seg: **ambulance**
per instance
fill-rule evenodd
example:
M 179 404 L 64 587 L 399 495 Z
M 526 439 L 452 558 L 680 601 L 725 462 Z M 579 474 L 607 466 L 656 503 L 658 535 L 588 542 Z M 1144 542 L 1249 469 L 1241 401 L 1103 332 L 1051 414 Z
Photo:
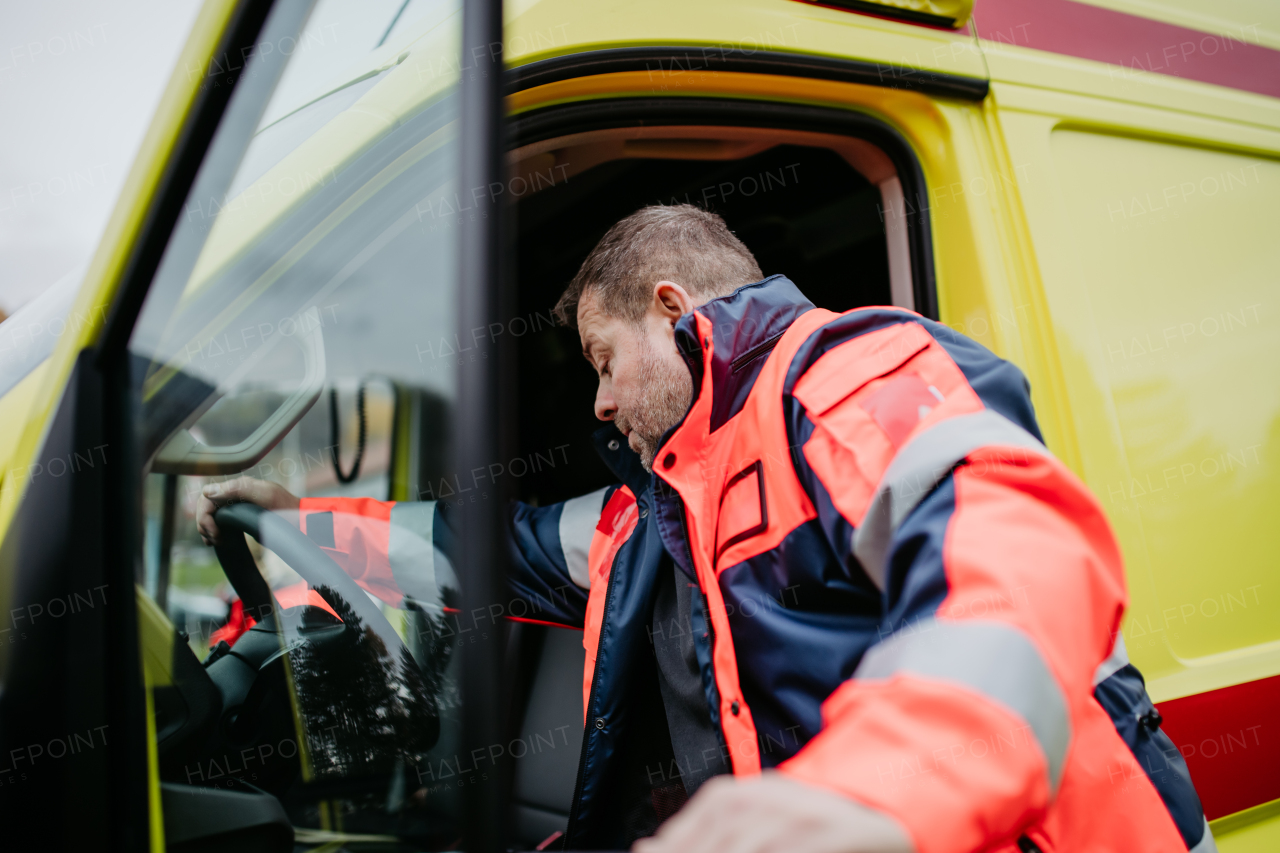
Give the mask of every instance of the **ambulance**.
M 499 519 L 505 501 L 558 502 L 612 482 L 592 447 L 594 376 L 549 308 L 607 226 L 647 203 L 693 203 L 720 213 L 769 274 L 784 273 L 824 309 L 893 304 L 939 320 L 1014 362 L 1027 374 L 1047 446 L 1086 482 L 1107 511 L 1123 550 L 1129 584 L 1123 638 L 1195 783 L 1220 851 L 1280 850 L 1280 417 L 1277 206 L 1280 202 L 1280 6 L 1258 0 L 651 0 L 487 0 L 205 0 L 93 259 L 0 325 L 0 804 L 5 850 L 541 849 L 554 846 L 572 808 L 583 737 L 581 632 L 548 626 L 503 594 Z M 277 483 L 299 496 L 448 502 L 460 512 L 458 577 L 423 594 L 375 593 L 333 568 L 333 541 L 242 505 L 218 516 L 238 536 L 216 549 L 202 545 L 194 520 L 201 488 L 242 474 Z M 431 532 L 404 545 L 439 561 Z M 1138 781 L 1105 768 L 1118 792 Z

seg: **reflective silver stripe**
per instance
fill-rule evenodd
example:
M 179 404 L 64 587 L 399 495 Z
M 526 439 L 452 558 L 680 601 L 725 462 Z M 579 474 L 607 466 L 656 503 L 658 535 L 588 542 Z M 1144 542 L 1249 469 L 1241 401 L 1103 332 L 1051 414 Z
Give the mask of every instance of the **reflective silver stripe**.
M 883 590 L 885 585 L 887 550 L 893 534 L 906 517 L 958 462 L 975 450 L 989 446 L 1010 446 L 1022 448 L 1047 456 L 1049 451 L 1028 432 L 993 410 L 987 409 L 977 413 L 957 416 L 941 421 L 913 438 L 899 450 L 883 476 L 862 522 L 853 534 L 852 549 L 872 580 Z
M 581 588 L 590 588 L 590 578 L 588 556 L 595 529 L 602 514 L 606 487 L 591 493 L 564 502 L 560 516 L 559 529 L 561 547 L 571 580 Z
M 1111 655 L 1096 668 L 1092 684 L 1096 687 L 1129 663 L 1123 636 L 1118 634 Z
M 433 533 L 436 511 L 436 501 L 396 502 L 391 511 L 388 554 L 391 570 L 397 584 L 404 594 L 425 605 L 443 606 L 442 590 L 446 588 L 459 588 L 450 560 L 434 544 Z
M 1003 623 L 986 621 L 946 622 L 927 619 L 870 648 L 853 675 L 858 679 L 885 679 L 902 672 L 959 683 L 997 701 L 1026 720 L 1047 759 L 1050 788 L 1055 794 L 1060 782 L 1071 731 L 1065 696 L 1032 640 L 1015 627 Z
M 1204 824 L 1204 833 L 1200 842 L 1193 848 L 1188 853 L 1218 853 L 1215 840 L 1213 836 L 1208 822 L 1206 817 Z

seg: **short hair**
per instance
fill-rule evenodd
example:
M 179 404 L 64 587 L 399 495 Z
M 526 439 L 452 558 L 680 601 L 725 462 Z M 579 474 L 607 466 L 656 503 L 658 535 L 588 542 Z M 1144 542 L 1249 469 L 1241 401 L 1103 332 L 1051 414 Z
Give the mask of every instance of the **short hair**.
M 554 314 L 561 323 L 576 329 L 578 305 L 589 292 L 596 295 L 605 314 L 637 323 L 645 314 L 655 283 L 666 279 L 682 285 L 701 304 L 764 277 L 752 253 L 728 228 L 721 216 L 690 204 L 646 206 L 613 225 L 592 250 L 554 307 Z

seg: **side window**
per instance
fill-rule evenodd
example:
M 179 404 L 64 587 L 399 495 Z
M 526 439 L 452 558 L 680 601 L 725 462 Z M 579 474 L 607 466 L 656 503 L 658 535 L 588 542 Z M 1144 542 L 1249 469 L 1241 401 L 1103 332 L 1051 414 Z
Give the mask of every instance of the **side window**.
M 295 427 L 285 432 L 258 462 L 241 470 L 206 475 L 151 472 L 146 479 L 147 525 L 144 548 L 144 588 L 164 607 L 178 629 L 187 633 L 189 645 L 200 660 L 221 640 L 245 624 L 243 609 L 213 550 L 204 544 L 196 525 L 199 500 L 206 486 L 220 486 L 244 477 L 276 483 L 300 498 L 369 497 L 384 501 L 391 498 L 391 454 L 398 383 L 379 374 L 344 379 L 333 370 L 321 393 Z M 190 428 L 192 436 L 209 445 L 221 447 L 244 441 L 262 422 L 263 412 L 279 406 L 286 397 L 279 389 L 271 393 L 247 384 L 231 388 Z M 274 554 L 254 540 L 250 547 L 261 569 L 272 579 L 300 579 Z M 333 338 L 341 318 L 336 303 L 315 314 L 314 323 Z M 297 334 L 291 319 L 270 334 Z
M 1182 662 L 1280 640 L 1277 599 L 1270 584 L 1280 533 L 1273 521 L 1280 501 L 1280 392 L 1270 376 L 1280 359 L 1280 332 L 1274 299 L 1280 248 L 1272 229 L 1280 165 L 1263 157 L 1070 130 L 1053 132 L 1052 150 L 1065 221 L 1074 232 L 1076 277 L 1046 271 L 1046 281 L 1077 290 L 1055 321 L 1072 334 L 1059 341 L 1089 485 L 1117 524 L 1129 569 L 1133 606 L 1123 626 L 1131 653 L 1156 681 L 1171 671 L 1169 656 Z
M 413 23 L 418 35 L 397 56 L 378 53 L 350 49 L 360 32 L 342 27 L 368 12 L 360 3 L 320 2 L 302 32 L 279 3 L 261 37 L 273 46 L 251 57 L 179 219 L 130 341 L 136 451 L 142 470 L 145 517 L 138 565 L 157 757 L 169 835 L 228 820 L 207 789 L 278 801 L 300 844 L 342 842 L 347 832 L 431 850 L 458 838 L 459 787 L 426 782 L 420 769 L 458 752 L 461 722 L 457 658 L 441 627 L 458 605 L 458 584 L 435 524 L 435 504 L 418 501 L 420 486 L 448 467 L 445 426 L 457 392 L 453 366 L 423 361 L 421 344 L 452 337 L 457 304 L 456 230 L 419 214 L 457 192 L 457 65 L 460 13 L 442 3 Z M 247 478 L 271 485 L 217 511 L 218 547 L 205 546 L 197 529 L 202 492 Z
M 629 117 L 634 125 L 545 138 L 516 148 L 510 155 L 517 263 L 515 267 L 519 310 L 509 329 L 518 351 L 520 457 L 534 463 L 515 480 L 521 499 L 542 502 L 567 499 L 616 481 L 592 450 L 591 435 L 600 425 L 592 409 L 597 376 L 577 354 L 581 346 L 573 329 L 558 328 L 549 311 L 592 247 L 617 220 L 649 204 L 693 203 L 718 214 L 754 255 L 765 275 L 785 274 L 819 307 L 840 311 L 867 305 L 915 306 L 902 182 L 892 161 L 882 149 L 859 137 L 750 126 L 756 116 L 742 115 L 743 126 L 666 125 L 658 116 L 639 113 Z

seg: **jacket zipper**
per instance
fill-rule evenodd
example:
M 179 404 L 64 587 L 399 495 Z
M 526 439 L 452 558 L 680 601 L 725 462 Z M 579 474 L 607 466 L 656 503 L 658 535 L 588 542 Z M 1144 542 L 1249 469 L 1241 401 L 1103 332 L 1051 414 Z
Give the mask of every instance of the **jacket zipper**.
M 610 567 L 609 579 L 602 610 L 601 625 L 601 634 L 597 642 L 597 655 L 593 670 L 592 683 L 586 708 L 584 708 L 584 730 L 579 769 L 564 839 L 564 849 L 568 849 L 577 820 L 585 777 L 588 744 L 594 726 L 589 717 L 589 710 L 594 704 L 599 686 L 600 648 L 618 574 L 615 570 L 621 549 L 619 548 Z
M 694 561 L 689 543 L 689 537 L 687 529 L 686 514 L 687 511 L 682 497 L 672 489 L 679 504 L 679 516 L 681 534 L 687 561 L 690 568 L 694 574 L 693 580 L 698 584 L 701 591 L 701 582 L 698 573 L 697 567 Z M 703 596 L 705 597 L 705 591 L 702 591 Z
M 747 365 L 762 355 L 773 350 L 785 334 L 785 331 L 766 340 L 739 356 L 731 362 L 731 369 L 733 373 L 738 373 Z

